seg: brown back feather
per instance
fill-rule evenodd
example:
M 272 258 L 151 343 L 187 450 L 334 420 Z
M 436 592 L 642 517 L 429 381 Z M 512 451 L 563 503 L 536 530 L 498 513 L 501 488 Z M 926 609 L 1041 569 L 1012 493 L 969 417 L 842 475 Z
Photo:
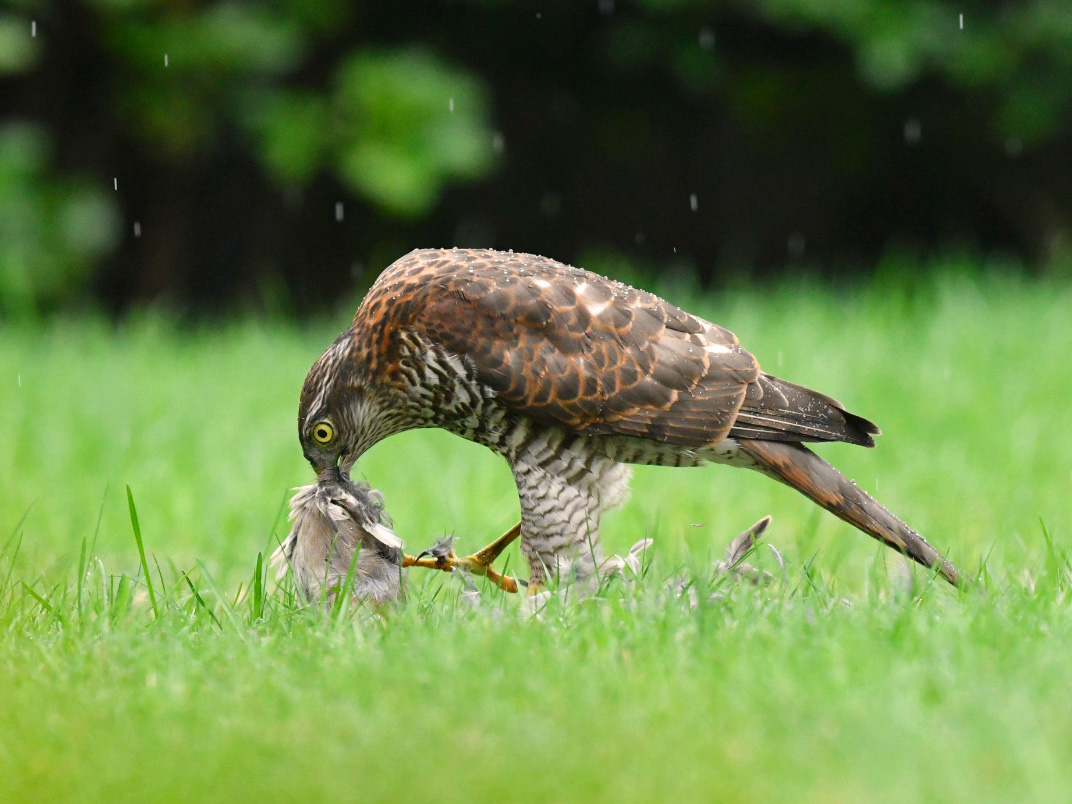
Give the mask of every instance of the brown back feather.
M 732 332 L 690 314 L 652 294 L 543 257 L 486 250 L 415 250 L 389 267 L 370 291 L 353 323 L 355 342 L 375 345 L 368 359 L 374 376 L 390 377 L 397 334 L 408 330 L 464 359 L 473 367 L 478 380 L 494 389 L 500 401 L 521 415 L 589 435 L 627 435 L 690 447 L 711 446 L 729 435 L 780 440 L 844 440 L 868 444 L 875 425 L 847 412 L 831 398 L 761 373 L 756 359 L 741 347 Z

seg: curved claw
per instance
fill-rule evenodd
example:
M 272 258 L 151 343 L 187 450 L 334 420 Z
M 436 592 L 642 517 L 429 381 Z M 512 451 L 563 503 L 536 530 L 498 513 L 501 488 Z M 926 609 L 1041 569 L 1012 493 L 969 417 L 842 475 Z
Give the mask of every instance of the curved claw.
M 521 525 L 519 522 L 495 541 L 472 555 L 462 558 L 457 557 L 452 548 L 453 537 L 441 540 L 432 548 L 414 556 L 403 555 L 402 567 L 419 567 L 451 572 L 459 568 L 475 575 L 485 576 L 503 590 L 510 593 L 517 593 L 520 586 L 527 586 L 524 581 L 497 573 L 490 566 L 506 547 L 520 536 Z
M 431 554 L 427 551 L 417 556 L 411 556 L 404 553 L 401 565 L 404 568 L 417 567 L 447 571 L 451 571 L 453 568 L 449 557 L 441 557 L 423 558 L 427 554 Z

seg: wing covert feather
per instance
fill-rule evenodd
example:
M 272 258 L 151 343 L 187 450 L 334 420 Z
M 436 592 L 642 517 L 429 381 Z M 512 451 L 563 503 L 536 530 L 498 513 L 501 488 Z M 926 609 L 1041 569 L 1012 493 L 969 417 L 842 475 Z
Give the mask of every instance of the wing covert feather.
M 457 355 L 473 367 L 478 380 L 494 389 L 500 402 L 522 415 L 589 435 L 628 435 L 688 446 L 703 446 L 725 438 L 751 385 L 759 375 L 758 364 L 729 331 L 691 315 L 649 293 L 554 261 L 529 255 L 492 252 L 458 252 L 486 256 L 424 272 L 405 323 L 419 335 Z

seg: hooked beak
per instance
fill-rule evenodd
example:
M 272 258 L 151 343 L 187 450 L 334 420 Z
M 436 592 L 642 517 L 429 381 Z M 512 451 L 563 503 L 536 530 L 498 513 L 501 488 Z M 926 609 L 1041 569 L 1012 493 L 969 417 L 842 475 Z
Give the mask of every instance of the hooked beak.
M 349 480 L 352 469 L 360 453 L 358 450 L 354 450 L 349 452 L 345 452 L 333 458 L 327 455 L 313 454 L 305 454 L 315 472 L 319 483 L 344 480 Z
M 340 467 L 334 463 L 327 466 L 315 466 L 318 483 L 333 482 L 341 482 L 342 478 Z

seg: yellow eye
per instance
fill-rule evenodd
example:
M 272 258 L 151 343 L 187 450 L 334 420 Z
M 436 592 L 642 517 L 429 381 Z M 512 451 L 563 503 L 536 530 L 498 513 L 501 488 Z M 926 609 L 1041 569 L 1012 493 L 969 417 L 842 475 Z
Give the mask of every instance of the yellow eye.
M 323 447 L 327 445 L 335 438 L 335 431 L 333 426 L 328 421 L 321 421 L 314 425 L 312 431 L 312 435 L 315 442 Z

